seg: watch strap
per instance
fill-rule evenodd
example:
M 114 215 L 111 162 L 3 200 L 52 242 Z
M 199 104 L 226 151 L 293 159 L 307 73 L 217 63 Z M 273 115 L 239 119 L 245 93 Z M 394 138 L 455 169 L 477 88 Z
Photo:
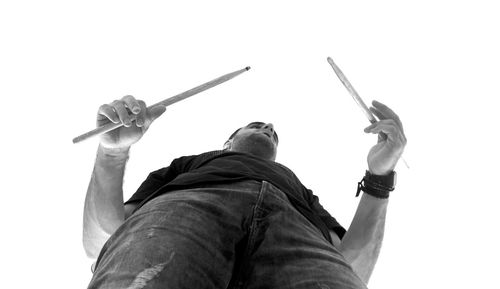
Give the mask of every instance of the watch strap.
M 387 175 L 381 176 L 383 175 L 373 175 L 367 170 L 362 180 L 358 184 L 356 195 L 358 198 L 360 191 L 362 191 L 377 198 L 384 199 L 388 198 L 390 192 L 394 190 L 395 186 L 396 178 L 396 172 L 394 171 Z

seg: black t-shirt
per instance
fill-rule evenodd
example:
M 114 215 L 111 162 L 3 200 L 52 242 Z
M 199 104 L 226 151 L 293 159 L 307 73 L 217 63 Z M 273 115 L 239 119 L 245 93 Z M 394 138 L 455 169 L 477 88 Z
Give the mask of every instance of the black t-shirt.
M 303 185 L 291 170 L 276 162 L 260 158 L 246 153 L 225 151 L 212 151 L 198 155 L 186 156 L 175 159 L 169 166 L 150 173 L 146 180 L 142 183 L 137 191 L 125 204 L 139 202 L 138 209 L 148 201 L 164 193 L 175 190 L 194 188 L 199 185 L 247 180 L 267 181 L 275 186 L 285 193 L 293 206 L 321 231 L 327 240 L 332 243 L 328 230 L 333 230 L 341 240 L 346 231 L 321 205 L 317 196 Z

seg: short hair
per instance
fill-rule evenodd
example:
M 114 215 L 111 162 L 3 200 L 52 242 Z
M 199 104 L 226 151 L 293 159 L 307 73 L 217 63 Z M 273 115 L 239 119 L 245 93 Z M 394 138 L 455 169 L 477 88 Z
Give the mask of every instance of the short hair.
M 228 146 L 229 141 L 233 139 L 235 135 L 239 132 L 240 129 L 241 131 L 241 128 L 239 128 L 231 134 L 228 140 L 226 140 L 224 144 L 224 149 L 222 150 L 226 150 L 228 149 L 227 144 Z
M 242 129 L 240 128 L 239 128 L 233 132 L 230 136 L 228 140 L 229 140 L 233 139 L 236 134 Z

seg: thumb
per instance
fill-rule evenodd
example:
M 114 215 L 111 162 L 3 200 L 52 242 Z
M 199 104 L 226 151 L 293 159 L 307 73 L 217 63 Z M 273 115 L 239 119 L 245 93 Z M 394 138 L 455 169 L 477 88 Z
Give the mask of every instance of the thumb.
M 166 106 L 160 105 L 153 107 L 150 112 L 151 122 L 153 121 L 162 115 L 166 110 Z
M 166 106 L 160 105 L 159 105 L 152 108 L 148 111 L 148 117 L 147 117 L 143 127 L 143 131 L 145 132 L 147 130 L 154 120 L 161 116 L 166 110 Z

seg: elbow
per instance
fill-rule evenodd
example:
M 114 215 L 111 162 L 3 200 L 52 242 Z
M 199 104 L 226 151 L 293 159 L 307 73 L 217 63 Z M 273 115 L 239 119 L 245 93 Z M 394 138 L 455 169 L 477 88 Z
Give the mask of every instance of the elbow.
M 360 255 L 355 252 L 347 250 L 342 250 L 340 251 L 344 258 L 355 274 L 363 281 L 365 285 L 368 285 L 371 273 L 371 269 L 372 269 L 368 261 L 359 256 Z
M 83 246 L 86 254 L 88 258 L 93 259 L 97 259 L 99 251 L 95 245 L 86 238 L 84 236 L 83 241 Z
M 380 249 L 380 247 L 369 245 L 363 246 L 359 244 L 352 247 L 347 244 L 341 244 L 339 250 L 348 264 L 349 264 L 358 277 L 367 285 L 371 276 L 377 261 Z
M 338 249 L 346 261 L 349 265 L 354 266 L 359 256 L 359 250 L 354 249 L 344 246 L 346 245 L 341 244 Z
M 85 252 L 87 256 L 92 259 L 96 259 L 99 255 L 102 248 L 108 239 L 109 239 L 110 235 L 103 232 L 104 231 L 95 232 L 97 231 L 86 230 L 84 227 L 82 241 Z
M 115 222 L 98 222 L 97 218 L 92 218 L 88 215 L 85 215 L 83 225 L 82 243 L 87 256 L 92 259 L 96 259 L 98 256 L 102 248 L 109 238 L 116 230 L 123 221 L 116 220 Z

